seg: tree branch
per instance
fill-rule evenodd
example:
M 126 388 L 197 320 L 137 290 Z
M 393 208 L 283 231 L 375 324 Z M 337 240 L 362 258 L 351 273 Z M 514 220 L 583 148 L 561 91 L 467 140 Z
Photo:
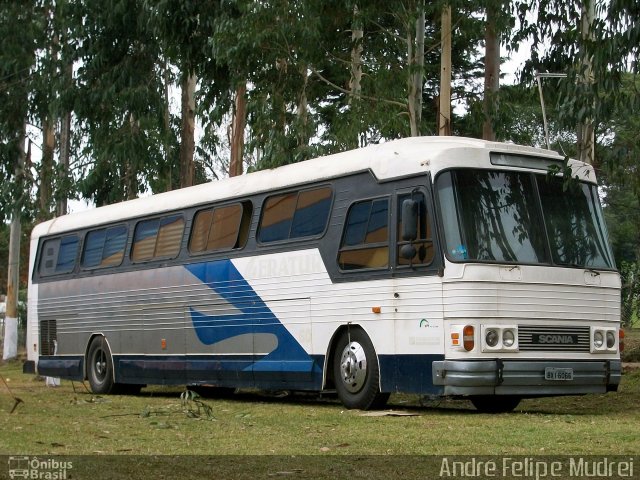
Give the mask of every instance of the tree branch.
M 353 95 L 360 99 L 372 101 L 376 102 L 380 102 L 400 107 L 404 109 L 407 109 L 407 104 L 401 102 L 380 98 L 372 97 L 360 94 L 356 94 L 342 87 L 341 87 L 327 79 L 314 68 L 313 67 L 309 67 L 313 73 L 319 77 L 323 82 L 341 92 L 349 95 Z

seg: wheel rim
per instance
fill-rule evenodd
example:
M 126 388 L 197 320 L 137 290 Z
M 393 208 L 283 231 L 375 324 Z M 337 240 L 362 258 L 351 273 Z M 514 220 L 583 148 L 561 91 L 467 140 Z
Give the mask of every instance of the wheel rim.
M 105 351 L 101 349 L 98 349 L 95 354 L 93 363 L 95 376 L 97 381 L 102 382 L 105 380 L 107 373 L 107 357 Z
M 356 393 L 362 389 L 365 383 L 367 372 L 367 361 L 364 349 L 360 343 L 354 341 L 349 343 L 344 349 L 342 353 L 340 365 L 340 371 L 342 383 L 349 392 Z

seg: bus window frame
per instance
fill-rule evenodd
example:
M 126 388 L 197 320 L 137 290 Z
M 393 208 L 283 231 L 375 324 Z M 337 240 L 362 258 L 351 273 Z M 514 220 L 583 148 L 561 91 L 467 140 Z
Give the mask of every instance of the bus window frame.
M 184 210 L 180 210 L 173 213 L 170 212 L 163 215 L 139 218 L 133 222 L 134 226 L 127 258 L 131 265 L 135 265 L 146 264 L 159 261 L 173 260 L 174 259 L 179 258 L 183 251 L 183 245 L 187 222 L 186 222 Z M 133 252 L 135 244 L 135 235 L 138 225 L 143 222 L 155 220 L 159 220 L 158 228 L 155 235 L 156 241 L 154 244 L 154 254 L 157 247 L 157 238 L 160 231 L 162 220 L 173 216 L 182 218 L 183 224 L 180 243 L 175 255 L 154 256 L 150 258 L 142 260 L 134 260 L 133 256 Z
M 124 261 L 127 256 L 127 246 L 129 242 L 129 234 L 130 232 L 129 223 L 119 223 L 116 224 L 104 226 L 85 231 L 82 237 L 82 251 L 80 255 L 79 270 L 82 271 L 92 271 L 113 268 L 117 268 L 123 265 Z M 126 230 L 126 235 L 125 244 L 122 253 L 122 257 L 118 264 L 108 265 L 99 265 L 91 267 L 84 267 L 82 264 L 87 243 L 87 237 L 90 233 L 104 229 L 106 231 L 112 228 L 118 227 L 120 226 L 124 226 Z M 103 245 L 103 252 L 104 250 L 104 243 Z
M 230 202 L 226 202 L 221 204 L 213 204 L 205 206 L 198 206 L 193 212 L 186 245 L 186 252 L 189 257 L 199 257 L 208 255 L 210 256 L 220 253 L 241 251 L 246 247 L 250 237 L 249 233 L 253 222 L 254 212 L 255 211 L 254 204 L 250 197 L 242 199 L 236 199 Z M 240 244 L 236 247 L 208 250 L 207 249 L 197 252 L 192 252 L 191 247 L 191 240 L 196 224 L 195 220 L 197 215 L 201 212 L 211 211 L 212 215 L 217 208 L 230 207 L 228 206 L 240 205 L 242 209 L 237 231 L 236 243 L 241 242 L 243 222 L 247 208 L 247 204 L 250 209 L 247 215 L 247 234 L 243 244 Z M 210 230 L 213 226 L 213 217 L 209 228 Z M 208 240 L 209 231 L 207 235 Z
M 391 272 L 394 268 L 395 256 L 392 251 L 392 242 L 394 234 L 392 227 L 394 215 L 392 211 L 394 206 L 393 193 L 388 192 L 382 195 L 377 195 L 359 198 L 350 203 L 346 209 L 342 230 L 340 234 L 335 261 L 339 273 L 347 275 L 355 275 L 363 273 L 376 272 Z M 387 199 L 387 243 L 379 242 L 368 244 L 363 244 L 356 246 L 349 246 L 345 248 L 342 246 L 346 234 L 347 220 L 349 214 L 353 206 L 360 203 L 369 202 L 373 203 L 373 201 Z M 373 267 L 350 269 L 342 269 L 339 259 L 342 251 L 355 251 L 383 247 L 386 246 L 388 251 L 388 261 L 386 267 Z M 371 213 L 367 219 L 370 219 Z M 361 245 L 367 245 L 365 248 Z
M 255 244 L 260 248 L 267 248 L 273 246 L 280 246 L 289 243 L 306 242 L 320 239 L 324 237 L 328 230 L 332 216 L 335 199 L 335 192 L 333 184 L 329 183 L 322 183 L 320 184 L 308 184 L 295 189 L 291 189 L 275 192 L 269 192 L 260 200 L 260 214 L 256 227 L 254 236 Z M 292 193 L 296 193 L 296 207 L 293 211 L 293 215 L 291 218 L 292 225 L 294 219 L 300 194 L 305 191 L 318 190 L 324 188 L 329 188 L 331 195 L 326 221 L 323 229 L 321 233 L 314 235 L 290 238 L 265 242 L 260 239 L 260 234 L 265 208 L 266 201 L 274 197 L 287 195 Z M 289 234 L 291 233 L 291 224 L 289 229 Z

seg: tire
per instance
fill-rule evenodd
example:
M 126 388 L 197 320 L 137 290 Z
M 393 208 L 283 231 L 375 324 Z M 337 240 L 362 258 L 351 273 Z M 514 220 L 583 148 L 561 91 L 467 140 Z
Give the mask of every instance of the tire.
M 111 353 L 108 345 L 104 337 L 100 336 L 94 338 L 90 345 L 87 355 L 87 377 L 93 394 L 104 394 L 115 393 L 115 388 L 113 366 Z
M 372 343 L 368 336 L 362 329 L 352 328 L 345 332 L 338 338 L 333 357 L 333 368 L 334 380 L 338 397 L 346 408 L 367 410 L 380 408 L 384 406 L 389 397 L 389 393 L 381 393 L 379 389 L 380 377 L 379 367 L 376 353 Z
M 477 396 L 470 399 L 476 409 L 480 412 L 485 413 L 505 413 L 512 412 L 517 407 L 520 402 L 521 398 L 516 396 Z

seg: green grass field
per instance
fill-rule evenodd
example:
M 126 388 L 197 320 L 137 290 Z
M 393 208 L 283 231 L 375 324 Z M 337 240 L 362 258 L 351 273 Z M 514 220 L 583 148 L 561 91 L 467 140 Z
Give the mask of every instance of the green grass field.
M 246 391 L 225 399 L 181 400 L 182 388 L 150 387 L 137 396 L 97 396 L 88 392 L 81 383 L 63 382 L 59 388 L 46 387 L 43 380 L 21 373 L 21 361 L 0 364 L 0 374 L 11 391 L 0 381 L 0 457 L 23 455 L 72 459 L 73 469 L 69 478 L 95 480 L 117 478 L 175 478 L 182 475 L 192 478 L 222 478 L 347 478 L 352 479 L 397 478 L 437 478 L 441 459 L 432 455 L 460 456 L 483 455 L 491 459 L 520 456 L 540 458 L 557 455 L 631 456 L 640 453 L 640 369 L 626 370 L 619 392 L 600 395 L 524 400 L 514 413 L 494 415 L 477 413 L 468 401 L 430 400 L 408 395 L 392 395 L 388 410 L 410 414 L 405 416 L 372 416 L 366 412 L 345 410 L 336 398 L 313 395 L 280 395 Z M 640 360 L 640 330 L 628 331 L 623 360 L 631 362 Z M 8 468 L 0 463 L 0 479 L 8 477 Z M 21 399 L 13 414 L 14 396 Z
M 365 412 L 345 410 L 336 399 L 313 396 L 289 396 L 284 398 L 251 392 L 237 394 L 229 399 L 207 399 L 198 414 L 196 402 L 182 402 L 179 394 L 184 390 L 154 387 L 137 396 L 96 396 L 87 392 L 82 384 L 65 381 L 57 388 L 46 387 L 43 381 L 22 373 L 18 361 L 0 366 L 0 371 L 14 394 L 24 401 L 10 414 L 14 401 L 4 385 L 0 383 L 0 454 L 60 455 L 124 454 L 185 455 L 386 455 L 530 455 L 637 454 L 640 450 L 640 408 L 640 371 L 625 373 L 619 392 L 588 396 L 524 400 L 514 413 L 496 415 L 478 414 L 467 401 L 421 401 L 417 396 L 392 395 L 389 409 L 408 412 L 415 416 L 366 416 Z
M 63 381 L 59 388 L 46 387 L 44 380 L 21 373 L 21 361 L 0 364 L 0 374 L 11 391 L 0 381 L 0 456 L 28 455 L 32 458 L 71 458 L 74 468 L 67 478 L 95 480 L 117 478 L 145 479 L 187 477 L 192 478 L 338 478 L 363 479 L 388 478 L 419 479 L 439 477 L 442 459 L 431 455 L 461 456 L 484 455 L 499 462 L 501 457 L 528 456 L 637 455 L 640 450 L 640 369 L 626 370 L 619 392 L 597 395 L 524 400 L 514 413 L 494 415 L 477 413 L 468 401 L 429 400 L 409 395 L 392 395 L 388 411 L 410 414 L 403 416 L 372 416 L 366 412 L 345 410 L 335 397 L 311 395 L 283 395 L 244 391 L 225 399 L 182 400 L 183 388 L 149 387 L 138 396 L 97 396 L 88 392 L 82 384 Z M 640 330 L 627 333 L 624 361 L 640 359 Z M 0 463 L 0 479 L 9 478 L 7 469 Z M 22 400 L 11 414 L 17 396 Z

